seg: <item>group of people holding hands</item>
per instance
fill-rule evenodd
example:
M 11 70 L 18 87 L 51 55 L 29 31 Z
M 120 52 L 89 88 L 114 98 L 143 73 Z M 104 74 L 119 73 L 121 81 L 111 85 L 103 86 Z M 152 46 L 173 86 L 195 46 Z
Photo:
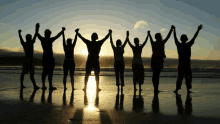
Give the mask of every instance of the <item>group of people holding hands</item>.
M 23 70 L 20 79 L 21 84 L 21 88 L 26 87 L 23 85 L 24 75 L 30 71 L 30 77 L 35 89 L 39 89 L 35 82 L 34 77 L 34 71 L 33 52 L 34 48 L 33 46 L 37 36 L 41 42 L 43 50 L 43 59 L 42 63 L 43 67 L 42 80 L 42 89 L 48 89 L 45 85 L 45 79 L 48 74 L 49 85 L 49 89 L 52 90 L 57 89 L 52 84 L 53 71 L 55 66 L 55 61 L 53 56 L 53 52 L 52 45 L 54 41 L 62 35 L 63 37 L 63 46 L 65 54 L 65 59 L 63 65 L 64 74 L 63 81 L 64 89 L 66 89 L 66 80 L 69 70 L 70 74 L 72 89 L 74 89 L 74 73 L 75 69 L 74 54 L 74 48 L 78 37 L 87 45 L 88 55 L 86 65 L 86 69 L 84 90 L 86 91 L 88 79 L 91 72 L 94 68 L 96 83 L 96 87 L 98 91 L 100 90 L 99 85 L 99 75 L 100 71 L 99 56 L 100 51 L 103 44 L 110 36 L 110 41 L 114 54 L 114 64 L 116 79 L 116 84 L 119 91 L 119 87 L 121 84 L 121 90 L 125 86 L 124 81 L 124 69 L 125 67 L 123 53 L 124 55 L 124 49 L 127 43 L 132 48 L 133 54 L 132 69 L 133 73 L 133 77 L 134 91 L 136 91 L 136 84 L 139 83 L 139 89 L 141 92 L 141 86 L 144 82 L 144 68 L 141 55 L 143 49 L 149 38 L 152 46 L 151 69 L 152 67 L 153 73 L 152 80 L 154 88 L 154 92 L 157 93 L 160 91 L 158 90 L 159 84 L 159 79 L 160 73 L 163 68 L 164 59 L 166 58 L 165 51 L 165 43 L 168 41 L 173 31 L 175 44 L 176 44 L 179 57 L 178 74 L 178 78 L 176 82 L 176 90 L 173 92 L 177 93 L 180 88 L 181 90 L 182 81 L 185 75 L 186 83 L 186 87 L 189 94 L 192 87 L 192 76 L 190 60 L 191 56 L 191 48 L 199 32 L 203 28 L 200 24 L 197 31 L 192 39 L 187 43 L 188 39 L 185 34 L 181 35 L 180 39 L 182 43 L 177 39 L 175 26 L 172 25 L 167 37 L 163 39 L 160 33 L 156 33 L 155 36 L 156 41 L 153 41 L 150 31 L 147 32 L 147 36 L 144 42 L 140 46 L 138 38 L 134 38 L 134 46 L 129 40 L 129 31 L 126 32 L 126 38 L 123 44 L 119 38 L 116 42 L 116 46 L 114 45 L 112 37 L 112 30 L 109 30 L 109 32 L 103 39 L 98 41 L 98 35 L 94 32 L 91 36 L 91 40 L 86 39 L 79 34 L 79 29 L 75 30 L 76 34 L 75 35 L 74 42 L 71 38 L 65 39 L 65 33 L 64 35 L 65 28 L 63 27 L 61 32 L 58 33 L 55 37 L 51 37 L 51 31 L 47 28 L 44 33 L 45 37 L 42 36 L 38 33 L 40 25 L 38 22 L 36 25 L 36 31 L 34 37 L 29 34 L 26 35 L 26 43 L 22 38 L 21 34 L 21 30 L 18 31 L 21 43 L 24 49 L 25 55 L 23 66 Z

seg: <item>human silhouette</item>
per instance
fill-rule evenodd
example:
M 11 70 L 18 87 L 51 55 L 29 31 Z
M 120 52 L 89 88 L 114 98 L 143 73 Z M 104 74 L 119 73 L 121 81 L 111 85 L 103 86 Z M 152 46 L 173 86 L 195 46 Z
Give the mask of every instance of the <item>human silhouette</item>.
M 153 71 L 152 81 L 153 83 L 154 88 L 154 92 L 159 92 L 158 88 L 159 86 L 159 79 L 160 73 L 163 68 L 164 58 L 166 58 L 165 51 L 165 44 L 168 40 L 169 39 L 171 34 L 174 27 L 175 26 L 171 26 L 171 28 L 166 38 L 163 41 L 162 37 L 160 33 L 156 33 L 155 36 L 156 42 L 154 42 L 151 36 L 150 31 L 148 31 L 148 35 L 149 35 L 152 48 L 152 52 L 153 52 L 151 59 L 151 67 Z
M 124 95 L 122 91 L 121 93 L 120 98 L 120 105 L 119 102 L 119 89 L 116 96 L 115 109 L 118 110 L 123 110 L 124 106 L 123 108 L 124 99 Z
M 142 50 L 146 43 L 147 43 L 148 37 L 149 36 L 147 36 L 143 44 L 141 45 L 139 45 L 139 40 L 138 38 L 134 38 L 134 40 L 135 46 L 133 46 L 130 42 L 128 37 L 127 40 L 128 38 L 128 43 L 131 48 L 132 48 L 133 52 L 132 70 L 133 72 L 133 79 L 134 91 L 138 90 L 136 88 L 136 84 L 138 81 L 139 87 L 140 92 L 141 90 L 141 86 L 144 82 L 144 70 L 141 54 L 142 54 Z
M 95 41 L 99 38 L 98 37 L 97 33 L 93 33 L 91 36 L 92 41 L 90 41 L 81 36 L 81 35 L 78 31 L 80 30 L 76 30 L 77 35 L 78 35 L 87 46 L 88 52 L 88 56 L 86 64 L 86 68 L 85 81 L 85 85 L 83 90 L 86 90 L 87 86 L 88 79 L 90 74 L 91 74 L 92 69 L 94 69 L 95 75 L 96 80 L 97 90 L 102 90 L 99 87 L 99 76 L 100 70 L 99 59 L 99 55 L 101 48 L 101 47 L 103 44 L 105 42 L 112 32 L 112 30 L 109 30 L 109 32 L 106 36 L 106 37 L 99 41 Z
M 22 30 L 21 29 L 19 30 L 18 31 L 19 36 L 21 44 L 23 47 L 25 54 L 25 58 L 23 60 L 23 68 L 20 78 L 20 82 L 21 86 L 19 87 L 24 88 L 26 87 L 23 84 L 24 77 L 29 71 L 30 73 L 30 78 L 33 84 L 34 88 L 35 89 L 39 89 L 39 88 L 36 84 L 34 77 L 34 72 L 35 74 L 34 67 L 34 61 L 33 57 L 34 49 L 34 45 L 39 29 L 39 24 L 37 23 L 36 25 L 35 34 L 32 40 L 32 36 L 31 34 L 27 34 L 26 37 L 26 42 L 24 42 L 24 41 L 21 34 Z
M 191 82 L 192 84 L 192 80 L 191 63 L 191 47 L 194 43 L 195 40 L 198 35 L 199 31 L 203 28 L 202 25 L 199 25 L 197 31 L 192 39 L 188 42 L 187 41 L 188 39 L 186 35 L 185 34 L 181 35 L 180 40 L 183 42 L 181 43 L 179 42 L 177 38 L 176 33 L 175 26 L 174 29 L 174 40 L 177 47 L 179 59 L 178 70 L 178 78 L 176 82 L 176 90 L 174 92 L 176 93 L 181 89 L 182 81 L 185 75 L 185 81 L 187 89 L 187 92 L 191 93 L 190 89 L 192 88 Z
M 133 99 L 133 111 L 138 112 L 144 111 L 143 110 L 144 106 L 144 102 L 142 96 L 141 97 L 141 93 L 140 91 L 138 97 L 136 96 L 136 92 L 134 92 Z
M 73 43 L 72 44 L 72 39 L 70 38 L 67 39 L 67 45 L 65 42 L 65 36 L 63 32 L 63 46 L 65 54 L 65 59 L 63 65 L 64 74 L 63 81 L 64 89 L 68 89 L 66 87 L 66 81 L 68 73 L 68 70 L 70 70 L 70 74 L 72 89 L 74 89 L 74 73 L 75 69 L 74 54 L 74 49 L 77 39 L 77 34 L 75 34 L 75 38 Z M 80 29 L 75 29 L 78 30 Z
M 45 93 L 46 89 L 42 89 L 41 99 L 41 103 L 44 104 L 45 102 Z
M 53 33 L 48 29 L 46 29 L 44 33 L 45 33 L 45 37 L 42 37 L 38 32 L 38 37 L 41 42 L 41 43 L 43 50 L 43 59 L 42 63 L 43 67 L 42 80 L 42 89 L 47 89 L 47 87 L 45 85 L 45 80 L 47 75 L 48 75 L 49 87 L 50 90 L 56 89 L 56 87 L 53 87 L 52 84 L 53 71 L 55 66 L 55 60 L 53 56 L 53 52 L 52 45 L 54 41 L 62 35 L 65 29 L 63 26 L 61 33 L 60 31 L 55 37 L 51 37 L 51 33 Z
M 187 115 L 191 115 L 192 113 L 192 99 L 189 93 L 187 93 L 187 95 L 185 103 L 185 110 L 182 104 L 181 94 L 180 96 L 177 92 L 176 94 L 176 102 L 178 114 L 181 114 L 185 113 Z
M 123 45 L 121 45 L 122 43 L 120 39 L 119 38 L 116 42 L 116 48 L 115 46 L 112 39 L 112 33 L 110 36 L 110 41 L 114 54 L 114 66 L 116 78 L 116 87 L 117 85 L 119 90 L 119 84 L 120 86 L 119 80 L 119 76 L 121 80 L 121 89 L 125 86 L 124 83 L 124 71 L 125 67 L 123 53 L 124 55 L 124 50 L 126 43 L 127 45 L 129 34 L 128 30 L 127 32 L 127 36 L 125 41 Z
M 159 113 L 160 112 L 159 105 L 158 92 L 155 92 L 154 95 L 152 102 L 152 111 L 155 113 Z

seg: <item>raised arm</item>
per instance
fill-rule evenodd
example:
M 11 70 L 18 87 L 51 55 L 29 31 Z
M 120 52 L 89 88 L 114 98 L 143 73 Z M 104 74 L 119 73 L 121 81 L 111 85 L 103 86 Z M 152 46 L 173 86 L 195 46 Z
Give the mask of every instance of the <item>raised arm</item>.
M 24 41 L 21 34 L 22 30 L 20 30 L 22 29 L 18 30 L 18 32 L 21 44 L 23 45 L 24 43 Z
M 198 28 L 195 34 L 194 33 L 194 37 L 190 40 L 190 44 L 192 42 L 193 43 L 198 35 L 199 31 L 204 27 L 201 26 L 204 26 L 200 24 L 198 27 Z
M 130 42 L 128 37 L 127 39 L 128 43 L 131 48 L 133 49 L 134 47 Z
M 104 38 L 100 41 L 98 42 L 101 42 L 103 44 L 105 42 L 112 32 L 111 28 L 109 31 L 109 33 L 104 37 L 106 38 Z
M 79 38 L 81 38 L 81 39 L 86 45 L 89 41 L 90 43 L 90 41 L 81 36 L 81 35 L 78 31 L 80 30 L 75 30 L 75 31 Z
M 127 34 L 126 39 L 123 45 L 122 44 L 122 48 L 125 48 L 126 43 L 127 44 L 129 36 L 129 31 L 127 31 L 126 36 Z
M 65 30 L 65 27 L 62 27 L 62 31 L 59 32 L 56 36 L 51 38 L 53 42 L 61 36 Z
M 63 39 L 63 46 L 65 49 L 66 45 L 65 40 L 65 36 L 64 32 L 62 33 Z
M 74 41 L 72 45 L 74 48 L 77 40 L 77 33 L 75 35 Z M 76 29 L 75 32 L 77 32 L 80 30 L 78 29 Z
M 148 31 L 148 36 L 150 37 L 150 41 L 152 45 L 153 43 L 154 42 L 150 33 L 150 31 Z
M 115 48 L 114 43 L 113 45 L 112 34 L 110 34 L 110 42 L 113 49 Z
M 170 30 L 167 36 L 163 41 L 165 42 L 163 43 L 166 43 L 170 37 L 173 30 L 174 26 L 172 25 Z
M 144 47 L 147 42 L 148 38 L 149 35 L 148 34 L 144 42 L 141 46 L 142 47 Z
M 178 45 L 179 43 L 179 42 L 176 35 L 176 31 L 175 27 L 173 28 L 174 32 L 173 32 L 175 44 Z
M 35 34 L 32 41 L 34 42 L 32 43 L 35 43 L 37 35 L 38 35 L 40 24 L 38 23 L 37 22 L 35 30 Z

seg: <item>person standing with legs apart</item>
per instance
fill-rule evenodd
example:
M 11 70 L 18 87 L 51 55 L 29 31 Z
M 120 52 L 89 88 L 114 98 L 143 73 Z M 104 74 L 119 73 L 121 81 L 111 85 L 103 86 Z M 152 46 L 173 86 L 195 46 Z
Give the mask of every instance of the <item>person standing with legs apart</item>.
M 65 29 L 63 26 L 61 33 L 60 31 L 55 37 L 50 37 L 52 32 L 48 29 L 46 29 L 44 33 L 45 33 L 45 37 L 42 37 L 38 32 L 38 37 L 41 42 L 41 43 L 43 50 L 43 59 L 42 63 L 43 67 L 42 80 L 42 89 L 47 89 L 47 87 L 45 85 L 45 81 L 47 74 L 48 76 L 49 84 L 49 88 L 50 90 L 54 90 L 57 88 L 52 86 L 52 81 L 53 73 L 55 65 L 55 60 L 53 56 L 53 52 L 52 45 L 55 40 L 61 36 Z
M 147 42 L 148 38 L 148 36 L 147 36 L 143 44 L 139 46 L 139 40 L 138 38 L 134 38 L 134 40 L 135 46 L 133 46 L 130 42 L 128 37 L 128 43 L 132 49 L 133 51 L 133 59 L 132 63 L 133 79 L 134 90 L 136 93 L 137 88 L 136 90 L 136 84 L 138 81 L 139 87 L 139 91 L 141 91 L 141 86 L 144 82 L 144 69 L 141 56 L 143 47 L 144 47 Z
M 193 45 L 196 38 L 200 30 L 203 28 L 202 25 L 199 25 L 197 31 L 192 39 L 188 42 L 187 41 L 188 39 L 186 35 L 185 34 L 181 35 L 181 39 L 182 43 L 179 42 L 176 36 L 176 30 L 174 26 L 174 40 L 177 47 L 179 57 L 178 74 L 178 78 L 176 82 L 176 91 L 175 89 L 174 93 L 178 93 L 178 89 L 179 90 L 181 89 L 182 81 L 185 75 L 185 78 L 187 90 L 188 93 L 192 92 L 190 90 L 192 87 L 191 82 L 192 84 L 192 80 L 191 63 L 191 46 Z
M 25 86 L 23 84 L 24 77 L 29 71 L 30 73 L 30 78 L 33 84 L 34 88 L 35 89 L 39 89 L 39 88 L 36 84 L 34 77 L 34 64 L 33 59 L 34 45 L 38 31 L 39 31 L 39 25 L 37 22 L 36 27 L 35 31 L 36 30 L 33 40 L 31 34 L 27 34 L 26 37 L 26 41 L 25 43 L 21 35 L 22 30 L 18 30 L 19 37 L 25 53 L 25 57 L 23 61 L 23 68 L 22 73 L 20 77 L 21 88 L 25 88 Z
M 72 90 L 74 90 L 74 73 L 75 69 L 74 54 L 74 49 L 77 39 L 77 34 L 75 34 L 75 38 L 73 44 L 72 43 L 72 39 L 70 38 L 67 39 L 67 46 L 65 42 L 65 36 L 63 31 L 63 46 L 65 54 L 65 59 L 63 65 L 64 75 L 63 80 L 64 90 L 68 89 L 66 87 L 66 81 L 68 73 L 68 70 L 70 70 L 70 76 L 71 80 Z M 74 30 L 77 32 L 79 29 Z
M 118 86 L 118 91 L 119 89 L 119 76 L 121 80 L 121 90 L 123 90 L 124 84 L 124 71 L 125 67 L 123 53 L 124 55 L 124 50 L 125 46 L 127 43 L 128 41 L 129 33 L 127 30 L 127 36 L 125 41 L 123 45 L 121 47 L 122 42 L 121 44 L 121 40 L 118 39 L 116 42 L 116 45 L 117 47 L 114 46 L 112 38 L 112 33 L 110 36 L 110 42 L 114 53 L 114 57 L 115 63 L 114 61 L 114 66 L 116 78 L 116 86 Z
M 81 36 L 81 35 L 77 30 L 76 32 L 77 34 L 87 46 L 88 52 L 88 56 L 86 64 L 86 68 L 85 81 L 85 85 L 83 90 L 86 91 L 88 79 L 90 74 L 91 74 L 92 69 L 94 69 L 95 73 L 96 82 L 97 88 L 97 90 L 102 90 L 100 89 L 99 88 L 99 78 L 100 68 L 99 59 L 99 55 L 101 48 L 101 47 L 103 44 L 105 42 L 112 32 L 112 30 L 109 30 L 109 32 L 106 36 L 106 37 L 99 41 L 95 41 L 99 38 L 98 37 L 97 33 L 93 33 L 91 36 L 92 41 L 90 41 Z
M 171 26 L 171 28 L 166 38 L 163 40 L 161 35 L 160 33 L 156 33 L 155 36 L 156 42 L 154 42 L 151 36 L 150 31 L 148 31 L 149 37 L 150 37 L 150 41 L 152 46 L 152 49 L 153 53 L 151 59 L 151 67 L 153 71 L 152 81 L 153 83 L 154 88 L 154 92 L 159 92 L 158 88 L 159 86 L 159 78 L 161 70 L 162 69 L 163 69 L 164 58 L 166 58 L 165 51 L 165 44 L 168 40 L 169 39 L 172 32 L 174 26 Z

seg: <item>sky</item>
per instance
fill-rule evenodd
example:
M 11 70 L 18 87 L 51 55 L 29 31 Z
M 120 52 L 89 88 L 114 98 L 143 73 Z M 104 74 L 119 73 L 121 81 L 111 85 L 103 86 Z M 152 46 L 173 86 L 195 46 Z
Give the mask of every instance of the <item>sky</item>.
M 91 33 L 96 32 L 100 40 L 108 34 L 109 28 L 113 31 L 112 35 L 114 43 L 115 43 L 117 39 L 121 39 L 123 43 L 126 37 L 126 31 L 130 31 L 130 41 L 134 44 L 134 38 L 138 37 L 141 45 L 147 36 L 147 32 L 149 29 L 154 40 L 155 33 L 161 33 L 164 39 L 167 36 L 172 24 L 176 26 L 178 40 L 182 34 L 186 34 L 190 41 L 200 24 L 202 24 L 204 28 L 200 32 L 192 48 L 192 59 L 211 60 L 220 60 L 220 9 L 219 7 L 220 1 L 216 0 L 203 1 L 199 0 L 128 0 L 79 0 L 81 1 L 73 0 L 39 0 L 35 1 L 25 0 L 7 0 L 1 2 L 0 9 L 0 49 L 7 49 L 15 51 L 23 49 L 18 36 L 18 30 L 22 29 L 22 35 L 25 40 L 25 34 L 30 34 L 34 35 L 36 23 L 40 23 L 40 29 L 39 33 L 43 36 L 46 29 L 50 29 L 52 32 L 52 36 L 54 36 L 62 30 L 62 26 L 66 28 L 65 33 L 66 39 L 70 38 L 74 39 L 75 35 L 75 29 L 80 28 L 79 33 L 87 39 L 91 40 Z M 177 49 L 174 42 L 173 33 L 165 46 L 165 53 L 168 58 L 178 58 Z M 113 56 L 113 52 L 110 43 L 109 38 L 102 46 L 100 54 L 102 56 Z M 74 54 L 86 54 L 87 48 L 80 38 L 78 38 L 74 52 Z M 62 43 L 62 36 L 53 43 L 53 51 L 57 53 L 64 53 Z M 148 40 L 147 45 L 143 48 L 142 57 L 151 57 L 152 51 L 150 41 Z M 133 56 L 132 50 L 127 43 L 124 56 Z M 42 51 L 42 47 L 40 42 L 37 38 L 34 48 L 35 50 Z

